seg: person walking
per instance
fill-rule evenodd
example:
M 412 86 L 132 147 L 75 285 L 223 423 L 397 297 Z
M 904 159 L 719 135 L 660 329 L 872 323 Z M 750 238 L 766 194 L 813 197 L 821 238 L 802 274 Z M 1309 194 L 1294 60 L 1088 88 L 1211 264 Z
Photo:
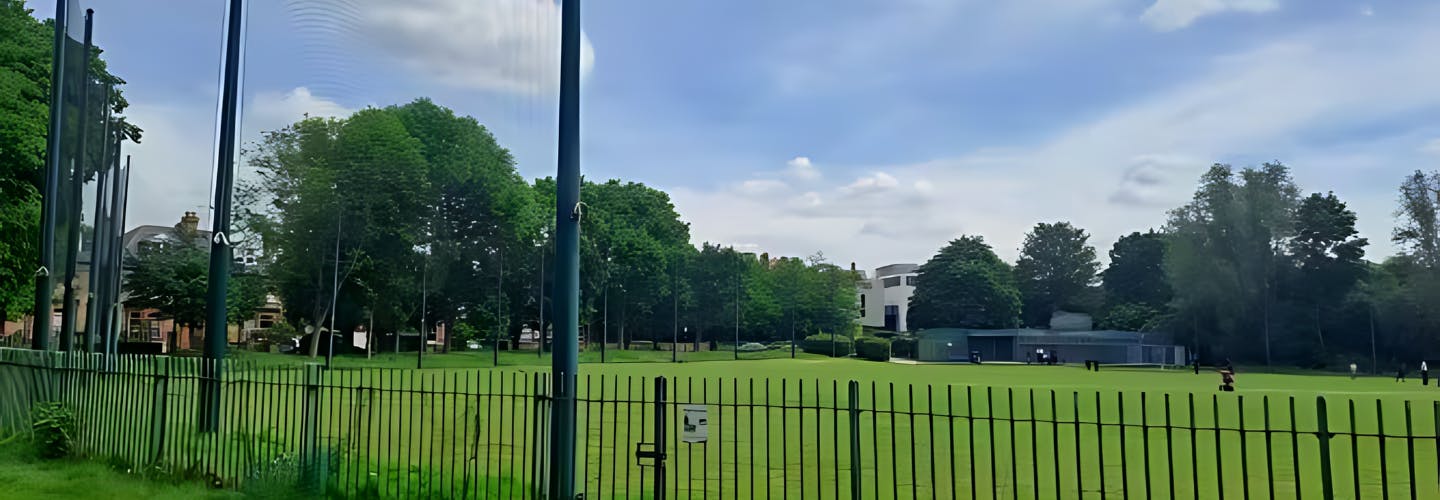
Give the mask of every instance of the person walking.
M 1428 373 L 1428 366 L 1426 361 L 1422 360 L 1420 367 L 1420 373 L 1422 381 L 1422 386 L 1428 386 L 1428 382 L 1429 378 Z
M 1357 376 L 1358 365 L 1354 362 L 1349 363 L 1350 377 L 1353 381 Z
M 1406 370 L 1405 364 L 1401 363 L 1398 368 L 1395 380 L 1397 382 L 1405 382 Z

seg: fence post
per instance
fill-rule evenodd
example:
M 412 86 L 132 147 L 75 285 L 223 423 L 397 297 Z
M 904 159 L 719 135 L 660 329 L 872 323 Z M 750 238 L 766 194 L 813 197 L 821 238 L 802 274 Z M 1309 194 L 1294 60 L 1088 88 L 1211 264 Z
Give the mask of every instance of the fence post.
M 318 430 L 320 397 L 319 392 L 321 381 L 321 364 L 308 362 L 305 366 L 305 379 L 303 408 L 301 414 L 301 444 L 300 455 L 302 466 L 302 490 L 311 493 L 322 492 L 324 474 L 322 469 L 326 461 L 319 456 L 318 443 Z
M 668 497 L 666 490 L 666 464 L 668 445 L 667 441 L 668 429 L 666 416 L 667 394 L 667 385 L 668 379 L 664 376 L 656 376 L 655 381 L 655 408 L 654 412 L 655 426 L 655 448 L 659 455 L 656 461 L 654 481 L 655 499 L 662 500 Z
M 861 437 L 860 433 L 861 425 L 861 411 L 859 405 L 860 394 L 858 381 L 851 380 L 848 386 L 848 403 L 850 415 L 850 454 L 851 498 L 857 500 L 862 499 Z
M 153 359 L 157 376 L 153 387 L 150 441 L 150 455 L 152 462 L 159 462 L 164 451 L 166 430 L 166 417 L 168 413 L 166 408 L 169 379 L 169 358 L 165 356 L 160 356 Z
M 1330 500 L 1334 498 L 1330 451 L 1330 442 L 1331 434 L 1328 428 L 1328 412 L 1325 397 L 1317 396 L 1316 410 L 1317 414 L 1317 436 L 1319 440 L 1319 449 L 1322 484 L 1322 499 Z

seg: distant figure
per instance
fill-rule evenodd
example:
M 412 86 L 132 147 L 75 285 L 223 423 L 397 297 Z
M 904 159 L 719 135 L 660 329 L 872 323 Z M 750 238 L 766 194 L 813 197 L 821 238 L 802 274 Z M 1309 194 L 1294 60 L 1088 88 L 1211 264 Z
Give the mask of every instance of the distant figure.
M 1223 392 L 1234 392 L 1234 384 L 1235 380 L 1233 371 L 1226 369 L 1228 370 L 1221 370 L 1220 373 L 1222 377 L 1222 383 L 1219 387 L 1219 390 Z
M 1200 365 L 1198 357 L 1192 359 L 1192 362 L 1194 374 L 1198 375 L 1200 372 Z
M 1426 361 L 1422 360 L 1420 367 L 1420 372 L 1422 381 L 1422 385 L 1428 386 L 1428 382 L 1429 378 L 1428 373 L 1428 366 Z
M 1353 362 L 1349 364 L 1350 373 L 1350 377 L 1352 380 L 1356 378 L 1358 368 L 1356 363 Z
M 1402 363 L 1398 368 L 1395 381 L 1398 382 L 1405 382 L 1406 374 L 1406 366 Z

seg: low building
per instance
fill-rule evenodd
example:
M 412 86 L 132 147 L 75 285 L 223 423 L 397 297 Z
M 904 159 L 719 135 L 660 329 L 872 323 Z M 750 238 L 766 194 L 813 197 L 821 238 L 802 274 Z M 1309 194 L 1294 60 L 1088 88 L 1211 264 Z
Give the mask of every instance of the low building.
M 942 328 L 924 330 L 919 334 L 916 357 L 921 361 L 968 361 L 975 350 L 983 362 L 1023 362 L 1035 359 L 1042 353 L 1054 355 L 1063 362 L 1075 363 L 1091 360 L 1109 364 L 1182 364 L 1186 362 L 1185 347 L 1173 345 L 1168 335 L 1163 334 L 1107 330 L 1095 331 L 1071 331 L 1047 329 L 976 329 Z
M 860 271 L 856 271 L 860 278 L 857 284 L 857 291 L 860 322 L 863 326 L 899 332 L 909 331 L 908 322 L 908 311 L 909 299 L 913 295 L 918 275 L 918 264 L 901 264 L 886 265 L 876 269 L 872 278 Z

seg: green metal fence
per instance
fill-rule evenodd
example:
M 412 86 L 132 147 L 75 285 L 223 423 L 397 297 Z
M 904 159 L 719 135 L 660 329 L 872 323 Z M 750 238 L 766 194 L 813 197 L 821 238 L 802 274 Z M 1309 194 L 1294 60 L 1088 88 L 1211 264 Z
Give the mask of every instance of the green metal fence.
M 579 380 L 576 485 L 589 498 L 1440 498 L 1439 403 L 1368 398 L 1088 391 L 847 382 L 843 381 L 589 376 Z M 477 498 L 543 497 L 547 480 L 549 382 L 545 375 L 509 370 L 342 370 L 259 368 L 229 361 L 223 368 L 223 411 L 218 433 L 196 431 L 201 359 L 132 356 L 104 357 L 0 349 L 0 432 L 27 432 L 30 405 L 41 400 L 61 400 L 80 414 L 76 449 L 86 456 L 132 467 L 158 468 L 239 489 L 320 488 L 350 496 Z

